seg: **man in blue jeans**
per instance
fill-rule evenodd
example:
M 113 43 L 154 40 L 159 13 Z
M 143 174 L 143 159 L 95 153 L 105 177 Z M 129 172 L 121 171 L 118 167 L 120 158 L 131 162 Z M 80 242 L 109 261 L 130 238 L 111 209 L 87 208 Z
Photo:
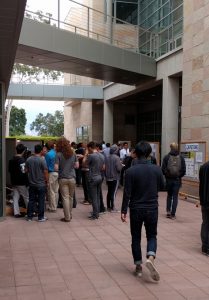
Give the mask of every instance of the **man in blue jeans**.
M 152 149 L 149 143 L 142 141 L 136 145 L 135 152 L 137 159 L 132 167 L 131 167 L 126 171 L 125 182 L 121 212 L 121 218 L 122 222 L 126 222 L 128 205 L 130 210 L 130 226 L 132 238 L 132 254 L 136 267 L 135 271 L 137 276 L 142 276 L 142 263 L 141 240 L 141 235 L 142 225 L 144 224 L 146 232 L 147 241 L 146 262 L 146 266 L 149 270 L 153 280 L 159 281 L 160 277 L 158 272 L 154 264 L 154 260 L 156 256 L 157 244 L 157 239 L 158 207 L 158 191 L 164 189 L 164 178 L 160 167 L 149 163 L 147 159 L 152 151 Z
M 45 203 L 45 199 L 48 181 L 48 170 L 46 162 L 44 157 L 42 157 L 42 153 L 43 147 L 40 145 L 35 145 L 34 149 L 35 151 L 34 155 L 33 155 L 27 159 L 26 164 L 26 172 L 28 173 L 29 185 L 29 200 L 27 214 L 27 219 L 28 221 L 32 221 L 35 203 L 38 202 L 38 221 L 40 222 L 44 222 L 48 219 L 44 216 Z
M 181 178 L 185 175 L 186 171 L 186 166 L 184 157 L 180 154 L 178 148 L 178 144 L 174 142 L 170 144 L 170 152 L 164 157 L 162 165 L 162 171 L 165 176 L 166 180 L 167 198 L 167 202 L 166 209 L 167 213 L 166 217 L 171 219 L 174 220 L 176 219 L 176 211 L 178 203 L 178 196 L 179 190 L 181 186 Z

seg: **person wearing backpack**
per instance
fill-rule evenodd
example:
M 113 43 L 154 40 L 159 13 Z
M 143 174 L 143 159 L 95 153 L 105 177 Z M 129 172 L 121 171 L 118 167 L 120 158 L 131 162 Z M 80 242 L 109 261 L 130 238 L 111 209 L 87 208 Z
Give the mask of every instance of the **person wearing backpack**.
M 186 171 L 186 166 L 184 158 L 179 152 L 177 143 L 174 142 L 170 144 L 170 151 L 163 159 L 162 167 L 162 171 L 165 176 L 166 180 L 167 198 L 167 206 L 166 204 L 167 218 L 174 220 L 176 217 L 176 211 L 178 203 L 178 196 L 179 190 L 181 186 L 181 178 L 185 175 Z

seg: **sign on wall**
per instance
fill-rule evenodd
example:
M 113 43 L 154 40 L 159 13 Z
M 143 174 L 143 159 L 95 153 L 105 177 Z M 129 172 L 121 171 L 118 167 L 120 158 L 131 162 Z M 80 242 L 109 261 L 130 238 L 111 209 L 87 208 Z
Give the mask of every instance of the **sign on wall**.
M 184 158 L 185 158 L 186 168 L 186 173 L 184 177 L 184 179 L 186 179 L 194 181 L 198 181 L 199 179 L 199 170 L 201 165 L 205 163 L 206 159 L 206 142 L 196 142 L 190 143 L 182 142 L 180 146 L 180 151 Z

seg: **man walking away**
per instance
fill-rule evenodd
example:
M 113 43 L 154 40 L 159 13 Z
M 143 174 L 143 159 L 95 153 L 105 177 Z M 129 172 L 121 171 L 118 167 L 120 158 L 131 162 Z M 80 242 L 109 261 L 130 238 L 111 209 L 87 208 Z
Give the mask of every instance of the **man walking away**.
M 141 235 L 142 225 L 144 224 L 146 232 L 147 241 L 146 266 L 149 270 L 153 280 L 159 281 L 160 277 L 158 272 L 154 264 L 154 260 L 156 256 L 157 246 L 157 237 L 158 209 L 158 191 L 164 189 L 164 178 L 160 167 L 156 165 L 151 164 L 147 161 L 147 157 L 151 154 L 152 149 L 149 143 L 142 141 L 136 145 L 135 152 L 138 159 L 136 163 L 126 171 L 125 182 L 121 212 L 121 218 L 122 222 L 126 222 L 127 210 L 129 205 L 130 213 L 130 225 L 132 240 L 132 254 L 136 267 L 135 271 L 137 276 L 142 276 L 142 262 L 141 239 Z
M 200 180 L 199 187 L 199 195 L 201 208 L 202 216 L 201 234 L 202 248 L 202 253 L 207 255 L 208 257 L 209 255 L 209 161 L 208 161 L 200 167 L 199 174 L 199 182 Z
M 91 217 L 90 215 L 88 219 L 95 220 L 99 218 L 100 208 L 100 196 L 102 181 L 102 172 L 104 169 L 104 156 L 96 150 L 96 146 L 94 142 L 93 141 L 89 143 L 88 143 L 87 147 L 88 151 L 88 154 L 84 157 L 83 161 L 85 164 L 86 162 L 89 167 L 89 173 L 88 177 L 89 185 L 89 191 L 90 197 L 92 201 L 92 205 L 93 211 Z
M 109 156 L 105 158 L 105 174 L 108 188 L 107 199 L 107 210 L 110 212 L 117 212 L 117 210 L 115 207 L 115 199 L 119 183 L 120 175 L 121 170 L 123 166 L 117 154 L 118 148 L 115 144 L 110 147 L 110 154 Z
M 29 198 L 28 211 L 27 213 L 28 217 L 27 221 L 32 221 L 33 215 L 33 211 L 35 203 L 38 202 L 38 220 L 39 222 L 43 222 L 47 220 L 47 219 L 44 215 L 45 203 L 45 199 L 48 181 L 48 170 L 45 159 L 42 158 L 42 152 L 43 148 L 42 146 L 38 144 L 39 145 L 35 145 L 34 150 L 35 150 L 35 154 L 28 158 L 26 162 L 26 171 L 28 172 L 29 184 Z
M 166 208 L 167 214 L 167 218 L 169 218 L 173 220 L 176 219 L 176 211 L 178 203 L 178 196 L 179 190 L 181 186 L 181 178 L 185 175 L 186 171 L 186 166 L 185 161 L 183 156 L 179 154 L 178 148 L 178 144 L 173 142 L 170 146 L 170 152 L 165 156 L 163 160 L 162 167 L 163 174 L 164 174 L 166 179 L 167 197 L 167 204 Z
M 16 146 L 16 154 L 9 162 L 9 172 L 10 174 L 13 193 L 13 201 L 14 215 L 17 219 L 23 216 L 20 212 L 19 206 L 19 202 L 20 194 L 23 198 L 25 203 L 26 210 L 27 208 L 29 199 L 28 188 L 28 178 L 26 173 L 25 172 L 25 159 L 23 156 L 26 149 L 27 148 L 21 143 Z

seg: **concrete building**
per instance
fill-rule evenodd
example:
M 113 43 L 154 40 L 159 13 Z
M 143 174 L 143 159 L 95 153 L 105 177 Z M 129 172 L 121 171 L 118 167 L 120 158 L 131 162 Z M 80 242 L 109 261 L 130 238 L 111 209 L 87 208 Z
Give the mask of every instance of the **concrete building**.
M 5 168 L 4 163 L 4 102 L 6 97 L 14 59 L 18 62 L 66 72 L 65 82 L 76 85 L 98 85 L 103 87 L 104 100 L 93 100 L 89 97 L 79 99 L 70 98 L 65 107 L 65 134 L 71 141 L 90 140 L 112 142 L 123 140 L 132 141 L 133 145 L 142 138 L 151 142 L 159 142 L 160 146 L 161 157 L 168 152 L 170 142 L 175 141 L 192 143 L 198 141 L 206 141 L 206 157 L 208 157 L 209 127 L 209 58 L 209 44 L 208 40 L 209 24 L 209 0 L 93 0 L 77 1 L 83 4 L 81 10 L 72 6 L 65 24 L 66 29 L 71 32 L 66 32 L 58 27 L 43 24 L 23 18 L 24 10 L 26 1 L 16 1 L 3 0 L 0 5 L 1 9 L 0 18 L 1 29 L 0 40 L 0 83 L 1 111 L 0 116 L 1 122 L 0 173 L 0 217 L 3 213 L 4 196 L 5 192 L 4 172 Z
M 182 77 L 184 65 L 184 58 L 185 47 L 183 47 L 183 37 L 184 33 L 187 29 L 183 24 L 183 20 L 191 11 L 183 1 L 163 0 L 156 1 L 150 0 L 142 1 L 144 0 L 123 1 L 119 0 L 95 1 L 86 1 L 93 9 L 102 11 L 108 15 L 110 15 L 137 26 L 132 27 L 128 24 L 122 24 L 118 19 L 108 26 L 113 26 L 118 35 L 124 42 L 132 44 L 132 51 L 138 51 L 143 54 L 153 57 L 156 61 L 157 67 L 157 74 L 156 78 L 144 79 L 133 85 L 125 85 L 120 83 L 106 82 L 100 82 L 96 84 L 102 84 L 104 89 L 104 101 L 92 101 L 89 99 L 84 102 L 73 101 L 66 103 L 65 112 L 65 135 L 72 140 L 78 140 L 82 139 L 82 134 L 85 130 L 85 138 L 99 141 L 104 140 L 111 143 L 121 140 L 130 140 L 133 144 L 142 139 L 161 143 L 161 155 L 165 154 L 171 141 L 179 141 L 183 139 L 193 139 L 196 137 L 188 136 L 188 129 L 184 130 L 185 123 L 184 116 L 184 104 L 182 100 L 182 82 L 184 86 L 185 81 Z M 96 15 L 92 13 L 91 31 L 94 32 L 94 27 L 98 26 Z M 83 78 L 76 76 L 77 82 L 82 84 L 88 80 L 88 84 L 95 84 L 91 79 Z M 108 30 L 107 19 L 103 21 L 104 26 L 103 30 L 104 36 Z M 126 36 L 133 37 L 132 42 L 126 40 Z M 69 83 L 69 75 L 65 82 Z

